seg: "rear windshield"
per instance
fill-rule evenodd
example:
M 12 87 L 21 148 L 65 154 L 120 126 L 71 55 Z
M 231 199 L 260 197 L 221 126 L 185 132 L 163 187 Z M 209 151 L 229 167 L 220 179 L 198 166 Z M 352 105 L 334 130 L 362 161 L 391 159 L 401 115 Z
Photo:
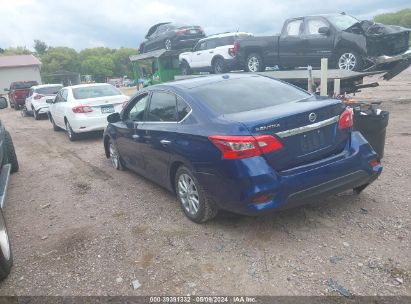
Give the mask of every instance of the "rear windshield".
M 111 85 L 100 85 L 98 86 L 91 86 L 76 88 L 73 89 L 73 95 L 75 99 L 80 99 L 95 98 L 109 96 L 121 95 L 122 93 L 117 89 Z
M 26 82 L 17 82 L 12 84 L 12 89 L 27 89 L 32 87 L 33 86 L 38 85 L 38 82 L 36 81 L 30 81 Z
M 249 111 L 273 106 L 289 102 L 301 100 L 310 97 L 310 94 L 300 89 L 276 80 L 264 77 L 245 77 L 203 85 L 192 89 L 193 93 L 202 99 L 203 102 L 217 114 L 228 114 Z
M 63 88 L 63 86 L 48 86 L 50 87 L 45 87 L 36 89 L 35 92 L 40 94 L 49 95 L 56 95 L 59 91 L 59 90 Z

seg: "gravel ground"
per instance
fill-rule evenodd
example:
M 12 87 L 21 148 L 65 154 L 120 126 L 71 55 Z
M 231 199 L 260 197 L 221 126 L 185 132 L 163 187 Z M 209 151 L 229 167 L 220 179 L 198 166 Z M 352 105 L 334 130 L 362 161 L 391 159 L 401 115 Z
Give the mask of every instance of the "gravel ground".
M 348 192 L 305 207 L 254 218 L 222 213 L 214 221 L 201 225 L 194 224 L 184 217 L 175 196 L 135 173 L 115 171 L 103 153 L 101 134 L 94 134 L 74 143 L 69 142 L 64 131 L 54 133 L 48 120 L 36 121 L 30 117 L 21 117 L 19 113 L 11 109 L 1 110 L 0 118 L 12 135 L 20 162 L 20 171 L 12 176 L 5 211 L 14 257 L 14 266 L 9 277 L 0 284 L 0 295 L 138 295 L 161 294 L 185 295 L 189 294 L 216 295 L 334 295 L 348 292 L 359 295 L 411 295 L 410 205 L 411 201 L 410 172 L 411 162 L 411 109 L 411 70 L 407 70 L 401 76 L 375 89 L 366 89 L 364 93 L 357 94 L 357 99 L 384 101 L 382 107 L 390 111 L 390 115 L 383 175 L 359 196 Z M 137 279 L 142 286 L 134 290 L 130 284 Z

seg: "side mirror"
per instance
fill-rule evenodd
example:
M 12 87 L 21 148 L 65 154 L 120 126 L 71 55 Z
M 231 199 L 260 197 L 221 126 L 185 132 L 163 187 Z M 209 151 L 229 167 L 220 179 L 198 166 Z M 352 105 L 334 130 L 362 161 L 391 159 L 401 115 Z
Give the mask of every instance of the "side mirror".
M 107 121 L 110 123 L 115 123 L 120 121 L 121 120 L 120 113 L 114 112 L 116 113 L 113 113 L 107 116 Z
M 6 98 L 4 97 L 0 97 L 0 109 L 2 109 L 7 108 L 8 104 Z
M 11 90 L 8 88 L 4 88 L 4 91 L 9 92 Z
M 321 27 L 318 29 L 318 33 L 323 35 L 327 35 L 328 36 L 331 32 L 330 28 L 328 27 Z

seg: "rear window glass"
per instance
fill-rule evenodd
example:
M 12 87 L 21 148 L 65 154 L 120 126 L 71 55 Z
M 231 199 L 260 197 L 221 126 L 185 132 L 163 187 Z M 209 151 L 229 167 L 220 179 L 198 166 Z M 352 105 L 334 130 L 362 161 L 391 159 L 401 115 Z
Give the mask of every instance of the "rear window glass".
M 192 89 L 193 93 L 202 99 L 203 102 L 212 110 L 218 114 L 228 114 L 248 111 L 265 108 L 289 102 L 301 100 L 310 97 L 308 93 L 292 86 L 266 77 L 245 77 L 203 85 Z
M 37 93 L 47 95 L 54 95 L 58 93 L 63 87 L 64 86 L 52 86 L 54 87 L 49 87 L 39 88 L 34 91 Z
M 38 85 L 38 82 L 36 81 L 31 81 L 27 82 L 17 82 L 12 84 L 12 89 L 24 89 L 31 88 L 33 86 Z
M 73 95 L 75 99 L 81 99 L 94 98 L 110 96 L 121 95 L 122 93 L 117 89 L 111 85 L 100 85 L 98 86 L 91 86 L 75 88 L 73 90 Z

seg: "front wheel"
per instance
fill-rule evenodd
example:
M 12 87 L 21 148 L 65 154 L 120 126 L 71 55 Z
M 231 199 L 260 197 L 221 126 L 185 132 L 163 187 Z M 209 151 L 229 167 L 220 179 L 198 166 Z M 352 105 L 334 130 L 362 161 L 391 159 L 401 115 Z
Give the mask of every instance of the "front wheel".
M 175 181 L 175 188 L 177 196 L 181 204 L 183 211 L 188 218 L 194 222 L 198 223 L 202 223 L 212 219 L 218 214 L 218 207 L 207 195 L 195 177 L 189 169 L 182 165 L 176 172 Z
M 55 123 L 54 119 L 53 118 L 50 113 L 48 113 L 49 119 L 52 125 L 54 131 L 59 131 L 60 129 Z
M 124 170 L 124 166 L 122 164 L 121 158 L 116 147 L 112 141 L 113 140 L 109 140 L 109 151 L 110 159 L 114 168 L 118 170 Z
M 5 151 L 5 155 L 3 163 L 4 164 L 8 163 L 11 164 L 11 173 L 16 173 L 19 169 L 19 165 L 13 142 L 10 134 L 7 130 L 5 133 L 4 142 Z
M 10 272 L 13 262 L 13 258 L 10 244 L 5 221 L 3 215 L 1 208 L 0 211 L 0 280 L 2 280 L 6 278 Z
M 74 141 L 78 139 L 78 134 L 73 131 L 71 127 L 71 126 L 67 120 L 66 122 L 66 128 L 67 134 L 69 138 L 70 141 Z
M 40 118 L 40 115 L 38 113 L 34 108 L 33 106 L 32 110 L 34 119 L 37 120 L 41 119 Z
M 265 70 L 265 65 L 264 67 L 263 61 L 261 57 L 258 53 L 252 53 L 247 57 L 246 62 L 246 71 L 251 72 L 261 72 Z
M 363 60 L 358 52 L 351 50 L 343 50 L 337 54 L 337 61 L 336 68 L 342 70 L 355 71 L 359 71 L 362 69 L 363 65 Z

